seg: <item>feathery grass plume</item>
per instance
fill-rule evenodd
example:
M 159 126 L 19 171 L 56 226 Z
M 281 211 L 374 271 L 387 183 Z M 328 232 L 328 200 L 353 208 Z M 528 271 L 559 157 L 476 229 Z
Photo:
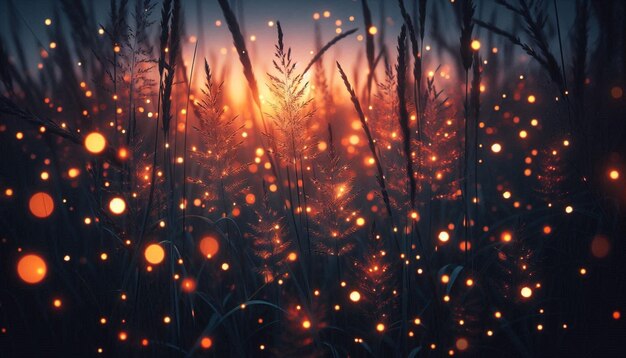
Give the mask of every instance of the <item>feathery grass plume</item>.
M 375 71 L 375 54 L 374 33 L 372 32 L 373 26 L 371 12 L 367 3 L 367 0 L 361 0 L 361 2 L 365 27 L 365 34 L 366 56 L 369 70 L 367 78 L 367 102 L 369 103 L 370 100 L 372 83 L 374 77 Z
M 335 147 L 332 128 L 328 123 L 328 147 L 326 160 L 318 160 L 318 175 L 312 180 L 317 192 L 313 195 L 314 209 L 312 220 L 315 225 L 313 233 L 317 240 L 315 244 L 317 250 L 324 254 L 338 257 L 351 251 L 354 247 L 354 243 L 350 242 L 351 235 L 355 232 L 356 228 L 350 219 L 353 211 L 350 207 L 356 196 L 354 185 L 354 178 L 350 173 L 348 165 L 343 163 Z
M 496 0 L 496 3 L 504 7 L 512 12 L 513 16 L 521 18 L 525 23 L 524 31 L 528 37 L 530 37 L 539 50 L 537 51 L 529 45 L 521 41 L 520 38 L 512 33 L 502 29 L 493 24 L 488 23 L 474 18 L 474 23 L 499 35 L 504 37 L 514 44 L 520 47 L 530 56 L 535 59 L 548 74 L 553 83 L 556 85 L 561 95 L 565 94 L 565 87 L 561 69 L 550 49 L 544 30 L 547 20 L 545 13 L 538 7 L 532 7 L 536 10 L 533 13 L 527 0 L 519 0 L 519 7 L 512 5 L 506 0 Z
M 252 249 L 253 253 L 262 263 L 255 269 L 263 278 L 266 283 L 271 282 L 283 275 L 287 271 L 284 267 L 287 263 L 287 258 L 293 241 L 287 239 L 288 226 L 284 216 L 279 215 L 278 211 L 274 210 L 269 201 L 269 197 L 266 186 L 264 180 L 262 184 L 263 190 L 262 204 L 261 208 L 254 210 L 259 221 L 249 224 L 254 234 L 249 234 L 252 241 Z
M 409 124 L 409 117 L 406 105 L 406 72 L 407 68 L 406 57 L 406 25 L 403 25 L 398 40 L 398 62 L 396 67 L 397 77 L 397 86 L 399 122 L 403 137 L 403 147 L 406 163 L 406 174 L 409 181 L 409 191 L 411 208 L 415 208 L 416 183 L 413 168 L 413 157 L 411 149 L 411 140 Z
M 577 107 L 576 113 L 580 124 L 584 118 L 585 104 L 585 98 L 584 91 L 586 76 L 587 53 L 588 47 L 589 23 L 589 5 L 587 0 L 577 0 L 576 7 L 576 15 L 574 23 L 572 47 L 574 48 L 574 54 L 572 62 L 573 83 L 572 88 L 573 101 Z
M 224 108 L 222 100 L 223 83 L 215 84 L 212 77 L 212 73 L 206 59 L 204 67 L 205 77 L 205 84 L 202 90 L 203 96 L 194 108 L 199 122 L 195 129 L 200 136 L 203 145 L 195 151 L 191 151 L 191 155 L 203 170 L 201 178 L 191 178 L 190 180 L 204 189 L 205 194 L 201 199 L 206 203 L 209 213 L 219 213 L 219 217 L 228 216 L 230 204 L 244 190 L 246 181 L 237 175 L 245 171 L 246 166 L 238 162 L 239 149 L 243 142 L 240 135 L 243 126 L 235 123 L 237 117 L 224 118 Z
M 304 82 L 304 75 L 295 73 L 296 65 L 291 56 L 291 48 L 285 51 L 282 28 L 277 21 L 278 37 L 278 42 L 274 56 L 273 65 L 277 72 L 276 76 L 268 73 L 269 81 L 268 88 L 275 97 L 277 101 L 270 103 L 274 113 L 269 114 L 279 132 L 277 137 L 271 138 L 282 151 L 276 154 L 286 159 L 288 165 L 293 165 L 311 149 L 306 123 L 313 116 L 313 110 L 309 108 L 312 99 L 307 99 L 305 95 L 308 88 L 308 82 Z
M 217 0 L 220 6 L 229 29 L 233 38 L 233 43 L 237 51 L 241 63 L 243 67 L 244 75 L 245 76 L 253 96 L 253 99 L 260 111 L 261 109 L 261 103 L 260 103 L 258 87 L 249 55 L 247 51 L 243 34 L 235 15 L 230 6 L 228 0 Z M 267 132 L 267 128 L 263 129 Z
M 317 52 L 307 65 L 302 73 L 304 76 L 308 71 L 316 62 L 320 60 L 325 53 L 327 51 L 334 45 L 344 38 L 356 32 L 359 28 L 354 28 L 334 37 L 334 38 L 321 48 Z
M 385 183 L 385 177 L 379 157 L 377 153 L 376 143 L 375 142 L 370 131 L 368 123 L 359 101 L 348 79 L 339 62 L 336 63 L 342 79 L 347 90 L 350 95 L 351 100 L 359 117 L 363 129 L 368 140 L 368 145 L 374 159 L 378 174 L 377 175 L 377 179 L 386 208 L 389 216 L 393 223 L 393 217 L 389 197 Z

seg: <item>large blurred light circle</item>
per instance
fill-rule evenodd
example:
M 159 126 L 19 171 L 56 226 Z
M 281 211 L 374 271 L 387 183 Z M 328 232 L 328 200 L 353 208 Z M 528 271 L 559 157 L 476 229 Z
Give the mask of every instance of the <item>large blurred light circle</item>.
M 54 209 L 54 202 L 51 196 L 44 192 L 38 192 L 31 196 L 29 203 L 29 208 L 31 212 L 35 217 L 40 218 L 45 218 L 51 215 Z
M 29 284 L 36 284 L 40 282 L 45 278 L 47 271 L 47 266 L 44 260 L 39 256 L 35 254 L 28 254 L 20 258 L 17 265 L 17 271 L 20 278 L 25 282 Z
M 99 154 L 105 149 L 106 145 L 106 141 L 105 137 L 101 134 L 97 132 L 92 132 L 85 137 L 84 142 L 85 148 L 90 152 L 94 154 Z
M 157 244 L 149 244 L 145 250 L 144 254 L 147 261 L 151 264 L 159 264 L 163 261 L 165 256 L 165 252 L 161 245 Z

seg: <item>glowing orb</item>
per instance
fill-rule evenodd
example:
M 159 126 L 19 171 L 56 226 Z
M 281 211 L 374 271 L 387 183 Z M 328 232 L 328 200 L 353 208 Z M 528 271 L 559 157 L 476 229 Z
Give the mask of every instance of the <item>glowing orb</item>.
M 350 300 L 354 302 L 358 302 L 361 298 L 361 296 L 359 292 L 357 291 L 352 291 L 349 296 Z
M 385 329 L 385 325 L 382 323 L 378 323 L 376 327 L 376 330 L 379 332 L 383 332 Z
M 478 40 L 474 40 L 471 42 L 471 46 L 472 50 L 477 51 L 480 49 L 481 45 L 481 44 Z
M 525 298 L 530 298 L 532 295 L 532 289 L 528 287 L 524 287 L 520 290 L 520 294 Z
M 306 329 L 309 329 L 311 326 L 311 322 L 308 320 L 306 320 L 302 322 L 302 327 Z
M 201 340 L 200 344 L 203 349 L 208 349 L 212 346 L 212 342 L 211 338 L 207 337 L 203 337 Z
M 97 132 L 92 132 L 85 137 L 84 142 L 85 148 L 90 152 L 94 154 L 99 154 L 105 149 L 106 145 L 106 141 L 105 137 L 101 134 Z
M 441 231 L 438 235 L 438 239 L 442 242 L 447 242 L 450 238 L 449 233 L 445 231 Z
M 48 194 L 44 192 L 38 192 L 31 196 L 29 203 L 29 208 L 31 212 L 35 217 L 40 218 L 45 218 L 51 215 L 54 209 L 54 203 L 52 197 Z
M 219 244 L 217 240 L 213 237 L 211 236 L 207 236 L 200 240 L 199 247 L 200 251 L 204 256 L 208 258 L 212 258 L 218 252 L 219 248 Z
M 459 351 L 463 351 L 467 349 L 469 345 L 468 342 L 468 340 L 464 338 L 459 338 L 458 340 L 457 338 L 456 344 L 455 342 L 456 347 Z
M 501 145 L 498 143 L 494 143 L 491 147 L 492 152 L 497 153 L 499 153 L 502 149 Z
M 603 258 L 605 257 L 610 253 L 611 245 L 607 237 L 600 235 L 594 237 L 591 243 L 591 252 L 594 257 L 599 258 Z
M 184 278 L 181 284 L 181 288 L 183 292 L 188 293 L 194 292 L 197 286 L 196 280 L 192 278 Z
M 151 264 L 159 264 L 163 261 L 165 256 L 165 252 L 161 245 L 157 244 L 150 244 L 145 250 L 144 255 L 147 261 Z
M 613 180 L 617 180 L 619 177 L 620 176 L 618 171 L 616 170 L 611 170 L 609 173 L 609 178 Z
M 112 213 L 116 215 L 121 215 L 119 214 L 125 213 L 124 212 L 126 208 L 126 204 L 125 202 L 122 198 L 118 197 L 114 197 L 109 203 L 109 208 Z
M 357 218 L 356 222 L 357 226 L 361 226 L 365 225 L 365 219 L 361 217 Z
M 47 267 L 45 262 L 40 256 L 33 254 L 27 254 L 22 257 L 18 262 L 17 267 L 17 271 L 20 278 L 25 282 L 29 284 L 36 284 L 42 281 L 46 277 Z

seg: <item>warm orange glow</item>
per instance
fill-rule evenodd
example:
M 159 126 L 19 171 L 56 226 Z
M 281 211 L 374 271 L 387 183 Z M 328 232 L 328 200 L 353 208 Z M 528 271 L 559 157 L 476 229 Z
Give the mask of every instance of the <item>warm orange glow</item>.
M 615 180 L 619 179 L 620 173 L 616 170 L 611 170 L 609 173 L 609 178 L 613 180 Z
M 502 148 L 500 144 L 498 143 L 494 143 L 491 147 L 492 152 L 497 153 L 499 153 L 500 152 Z
M 181 287 L 182 291 L 186 293 L 190 293 L 194 292 L 197 286 L 196 280 L 192 278 L 189 277 L 182 280 Z
M 510 232 L 506 232 L 506 231 L 501 234 L 501 240 L 504 242 L 508 242 L 512 241 L 512 234 Z
M 36 284 L 40 282 L 45 278 L 47 270 L 47 266 L 44 260 L 40 256 L 33 254 L 27 254 L 22 257 L 18 262 L 17 267 L 17 271 L 20 278 L 25 282 L 29 284 Z
M 302 327 L 305 329 L 309 329 L 311 326 L 311 322 L 308 320 L 304 320 L 302 323 Z
M 612 314 L 613 319 L 615 320 L 619 320 L 621 317 L 621 312 L 616 310 Z
M 481 44 L 478 40 L 474 40 L 471 42 L 471 46 L 472 50 L 477 51 L 480 49 L 481 45 Z
M 201 253 L 206 257 L 208 258 L 212 258 L 218 252 L 219 248 L 219 244 L 217 240 L 213 237 L 211 236 L 207 236 L 203 238 L 202 238 L 199 244 L 199 248 Z
M 382 323 L 378 323 L 376 327 L 376 330 L 379 332 L 383 332 L 385 329 L 385 325 Z
M 125 202 L 122 198 L 118 197 L 114 197 L 109 203 L 109 208 L 112 213 L 116 215 L 121 215 L 126 209 L 126 204 Z
M 447 231 L 441 231 L 438 235 L 439 242 L 440 241 L 444 243 L 448 241 L 449 241 L 450 237 Z
M 94 154 L 99 154 L 105 149 L 106 145 L 106 141 L 105 137 L 101 134 L 97 132 L 92 132 L 85 137 L 84 142 L 85 148 L 90 152 Z
M 62 305 L 62 301 L 59 299 L 54 299 L 53 302 L 53 306 L 56 308 L 60 308 Z
M 605 258 L 610 253 L 611 245 L 607 237 L 602 235 L 598 235 L 594 237 L 591 243 L 591 252 L 594 257 L 599 258 Z
M 349 296 L 350 300 L 354 302 L 356 302 L 360 301 L 361 297 L 361 294 L 357 291 L 352 291 Z
M 365 224 L 365 219 L 361 217 L 357 218 L 356 222 L 357 226 L 364 226 Z
M 212 342 L 211 338 L 207 337 L 203 337 L 201 340 L 200 344 L 203 349 L 208 349 L 212 346 Z
M 457 339 L 455 344 L 456 348 L 460 351 L 462 351 L 466 350 L 469 346 L 468 340 L 464 338 L 461 338 Z
M 532 295 L 532 289 L 529 287 L 525 286 L 520 290 L 520 294 L 525 298 L 530 298 Z
M 54 209 L 54 202 L 51 196 L 44 192 L 38 192 L 31 196 L 29 203 L 29 207 L 30 211 L 35 217 L 40 218 L 46 218 L 51 215 Z
M 163 248 L 160 244 L 151 244 L 147 246 L 144 253 L 146 260 L 151 264 L 159 264 L 163 261 L 165 256 L 165 252 Z

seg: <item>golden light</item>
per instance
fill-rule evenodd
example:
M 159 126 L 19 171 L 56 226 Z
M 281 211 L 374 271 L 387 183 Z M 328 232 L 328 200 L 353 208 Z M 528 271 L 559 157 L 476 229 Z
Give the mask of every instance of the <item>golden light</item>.
M 200 240 L 199 247 L 201 253 L 206 257 L 210 259 L 211 258 L 218 252 L 219 248 L 219 244 L 217 240 L 213 237 L 211 236 L 206 236 Z
M 385 329 L 385 325 L 382 323 L 378 323 L 376 327 L 376 330 L 379 332 L 383 332 Z
M 361 297 L 361 294 L 357 291 L 352 291 L 349 296 L 350 300 L 354 302 L 356 302 L 360 301 Z
M 53 306 L 56 308 L 60 308 L 62 305 L 62 301 L 59 299 L 54 299 L 53 302 Z
M 365 219 L 361 217 L 359 217 L 358 219 L 357 217 L 356 224 L 358 226 L 364 226 L 365 224 Z
M 90 153 L 97 154 L 101 153 L 105 149 L 106 145 L 106 141 L 105 137 L 101 134 L 97 132 L 92 132 L 85 137 L 84 142 L 85 147 Z
M 117 215 L 121 215 L 126 209 L 126 205 L 125 201 L 121 198 L 120 197 L 116 197 L 112 199 L 111 199 L 109 203 L 109 209 L 113 214 Z
M 621 317 L 621 312 L 616 310 L 612 314 L 612 318 L 615 320 L 619 320 Z
M 504 242 L 508 242 L 512 241 L 512 234 L 509 232 L 506 231 L 501 234 L 501 240 Z
M 151 264 L 159 264 L 163 261 L 165 256 L 165 252 L 163 248 L 160 244 L 154 243 L 156 244 L 151 244 L 147 246 L 144 253 L 145 259 Z
M 302 327 L 306 329 L 309 329 L 311 326 L 311 322 L 308 320 L 304 320 L 302 323 Z
M 47 266 L 44 260 L 39 256 L 35 254 L 27 254 L 22 257 L 18 262 L 17 267 L 17 272 L 20 278 L 25 282 L 29 284 L 36 284 L 40 282 L 45 278 L 47 271 Z
M 616 170 L 611 170 L 609 173 L 609 177 L 611 180 L 615 180 L 619 179 L 620 173 Z
M 573 212 L 573 208 L 572 206 L 568 206 L 565 208 L 565 212 L 568 214 L 571 214 Z
M 80 170 L 76 168 L 70 168 L 68 171 L 68 176 L 71 178 L 75 178 L 80 174 Z
M 371 35 L 375 35 L 378 31 L 378 30 L 375 26 L 371 26 L 368 30 L 368 33 Z
M 469 346 L 468 340 L 465 338 L 461 338 L 457 339 L 455 344 L 456 348 L 460 351 L 462 351 L 466 350 Z
M 54 209 L 54 202 L 51 196 L 44 192 L 39 192 L 32 195 L 29 201 L 29 210 L 35 217 L 40 218 L 45 218 L 49 217 L 52 213 Z
M 531 104 L 536 102 L 536 97 L 533 95 L 529 95 L 527 98 L 528 103 L 532 103 Z
M 492 152 L 497 153 L 501 152 L 502 148 L 502 146 L 498 143 L 493 143 L 491 147 Z
M 481 44 L 478 40 L 474 40 L 471 42 L 471 46 L 472 50 L 477 51 L 480 49 L 481 45 Z
M 449 233 L 446 231 L 441 231 L 438 235 L 439 242 L 440 241 L 444 243 L 448 241 L 449 241 L 450 237 Z
M 532 290 L 530 287 L 524 286 L 520 291 L 521 296 L 525 298 L 530 298 L 532 295 Z

